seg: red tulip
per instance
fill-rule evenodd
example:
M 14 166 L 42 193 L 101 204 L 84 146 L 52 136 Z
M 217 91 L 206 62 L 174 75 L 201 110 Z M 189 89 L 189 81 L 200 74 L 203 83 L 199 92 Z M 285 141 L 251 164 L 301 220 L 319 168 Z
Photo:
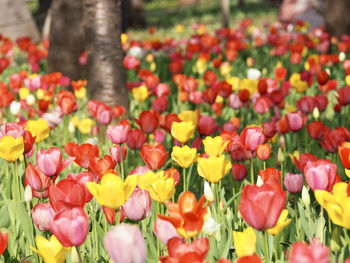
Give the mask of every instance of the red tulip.
M 174 168 L 171 168 L 166 170 L 165 169 L 164 173 L 168 178 L 172 178 L 174 179 L 174 183 L 175 187 L 180 183 L 180 178 L 181 176 L 178 170 Z
M 291 249 L 287 252 L 287 257 L 290 263 L 301 263 L 299 262 L 308 263 L 315 263 L 313 262 L 322 263 L 331 263 L 330 252 L 330 248 L 326 246 L 323 245 L 318 239 L 314 238 L 312 238 L 310 245 L 304 242 L 296 242 L 292 244 Z
M 307 126 L 307 130 L 310 137 L 313 139 L 319 140 L 323 138 L 324 133 L 328 133 L 329 128 L 327 126 L 323 125 L 323 123 L 319 121 L 313 121 Z
M 169 152 L 165 152 L 165 147 L 161 144 L 151 145 L 153 144 L 145 144 L 141 147 L 141 151 L 140 153 L 141 157 L 145 163 L 150 169 L 155 170 L 159 170 L 164 164 L 167 158 Z
M 339 88 L 337 91 L 337 99 L 339 103 L 341 106 L 345 106 L 349 104 L 350 104 L 350 86 L 345 86 L 347 87 Z
M 169 257 L 161 256 L 160 255 L 159 260 L 163 263 L 171 263 L 194 262 L 199 263 L 204 262 L 207 255 L 209 248 L 209 241 L 206 237 L 201 237 L 195 240 L 191 243 L 186 243 L 182 238 L 174 237 L 168 241 L 167 246 Z
M 3 234 L 0 230 L 0 257 L 3 254 L 7 246 L 9 235 L 8 233 Z
M 286 117 L 283 118 L 277 121 L 276 126 L 277 131 L 282 134 L 284 134 L 288 132 L 289 131 L 289 127 Z
M 255 102 L 253 107 L 255 111 L 259 114 L 263 114 L 268 112 L 270 108 L 271 104 L 271 102 L 269 98 L 265 97 L 258 97 Z
M 55 215 L 52 222 L 50 226 L 50 231 L 53 233 L 63 246 L 67 247 L 78 246 L 85 242 L 89 229 L 89 220 L 83 208 L 79 207 L 75 207 L 71 209 L 66 209 L 62 211 Z
M 305 165 L 304 173 L 306 181 L 312 190 L 322 190 L 331 191 L 335 183 L 337 172 L 337 165 L 327 160 L 322 159 L 312 162 L 308 162 L 306 166 Z
M 258 145 L 263 144 L 265 140 L 265 136 L 263 134 L 263 129 L 258 127 L 248 127 L 244 129 L 241 134 L 241 141 L 244 146 L 247 150 L 254 151 L 257 149 Z
M 247 173 L 247 169 L 244 163 L 232 163 L 232 176 L 234 180 L 240 181 L 244 179 L 246 177 Z
M 115 118 L 118 119 L 123 115 L 125 114 L 126 110 L 123 106 L 117 105 L 112 109 L 112 113 Z
M 215 132 L 219 127 L 219 124 L 215 124 L 215 120 L 213 117 L 209 116 L 202 115 L 199 117 L 198 126 L 198 131 L 200 135 L 209 136 Z
M 89 191 L 88 190 L 86 184 L 86 182 L 95 182 L 93 174 L 87 171 L 83 171 L 78 174 L 69 174 L 67 175 L 67 179 L 71 179 L 80 184 L 84 187 L 85 191 L 85 198 L 86 202 L 90 202 L 91 201 L 93 197 Z
M 24 152 L 22 153 L 26 154 L 30 153 L 32 151 L 34 142 L 35 142 L 36 137 L 33 137 L 31 133 L 29 131 L 25 130 L 24 133 L 23 137 L 24 145 Z
M 317 82 L 321 85 L 325 85 L 328 81 L 329 77 L 327 72 L 326 71 L 322 71 L 318 73 L 317 76 Z
M 172 114 L 167 114 L 165 117 L 160 119 L 160 123 L 161 127 L 169 133 L 171 132 L 171 127 L 173 122 L 181 122 L 180 118 L 174 113 L 170 113 Z
M 310 96 L 304 96 L 303 98 L 299 99 L 296 103 L 297 109 L 303 113 L 308 114 L 312 113 L 316 105 L 316 103 L 315 98 L 314 98 Z
M 326 95 L 322 95 L 318 94 L 315 96 L 315 100 L 316 106 L 319 110 L 321 112 L 323 112 L 326 108 L 328 104 L 328 100 Z
M 338 127 L 327 134 L 324 136 L 324 140 L 319 142 L 322 147 L 328 152 L 334 153 L 337 152 L 338 146 L 342 144 L 343 142 L 348 141 L 349 141 L 350 137 L 350 133 L 346 128 L 342 127 Z
M 134 149 L 140 149 L 141 147 L 145 142 L 147 138 L 146 137 L 142 131 L 138 129 L 133 129 L 135 130 L 130 130 L 128 134 L 127 140 L 127 144 L 129 148 Z
M 116 212 L 116 211 L 111 208 L 110 208 L 103 206 L 102 207 L 103 211 L 107 221 L 110 225 L 114 225 L 115 224 Z M 123 222 L 125 217 L 124 213 L 122 209 L 121 209 L 118 211 L 119 215 L 119 223 Z
M 112 158 L 111 156 L 106 155 L 105 154 L 103 158 L 93 157 L 90 162 L 89 171 L 91 171 L 96 178 L 97 176 L 100 180 L 104 174 L 108 171 L 110 171 L 114 169 L 116 165 L 116 163 Z
M 259 175 L 263 181 L 264 183 L 271 182 L 279 184 L 281 184 L 282 180 L 281 172 L 278 170 L 274 168 L 267 168 L 267 169 L 259 171 Z
M 343 142 L 339 147 L 338 145 L 338 150 L 339 156 L 344 167 L 344 168 L 349 169 L 350 169 L 350 143 L 348 142 Z
M 168 104 L 168 99 L 166 97 L 162 96 L 163 97 L 156 97 L 152 102 L 152 109 L 159 113 L 165 112 L 167 108 Z
M 84 207 L 86 202 L 86 195 L 84 186 L 81 184 L 76 182 L 72 179 L 64 179 L 60 181 L 55 185 L 51 185 L 48 190 L 49 198 L 50 203 L 55 212 L 59 212 L 66 209 L 73 207 Z
M 294 162 L 298 169 L 303 173 L 304 171 L 304 169 L 308 162 L 313 161 L 317 161 L 318 158 L 315 156 L 309 153 L 304 153 L 300 155 L 299 159 L 298 160 L 295 156 L 294 158 Z
M 262 126 L 264 130 L 264 136 L 267 138 L 272 138 L 277 132 L 276 124 L 273 122 L 264 122 L 262 125 Z
M 279 185 L 275 183 L 267 182 L 261 186 L 251 185 L 247 185 L 243 188 L 239 205 L 239 211 L 242 217 L 249 225 L 258 230 L 265 230 L 273 227 L 276 223 L 285 205 L 286 201 L 286 194 Z
M 57 104 L 60 108 L 63 114 L 67 115 L 72 113 L 76 111 L 78 107 L 77 103 L 76 102 L 74 94 L 72 92 L 65 90 L 60 90 L 56 95 L 56 102 Z
M 260 257 L 256 254 L 254 254 L 250 256 L 245 256 L 237 259 L 236 263 L 261 263 L 263 262 Z
M 43 173 L 41 171 L 37 165 L 33 166 L 31 162 L 29 162 L 26 168 L 25 173 L 25 183 L 31 186 L 32 190 L 35 191 L 39 192 L 43 192 L 47 190 L 51 183 L 50 177 L 48 177 Z
M 268 87 L 267 82 L 265 79 L 259 79 L 258 86 L 258 90 L 261 95 L 264 95 L 267 91 Z
M 75 158 L 74 162 L 78 164 L 81 167 L 86 169 L 89 168 L 91 160 L 95 157 L 99 157 L 99 150 L 97 145 L 92 145 L 88 143 L 80 145 L 72 144 L 66 144 L 64 148 L 67 154 L 72 154 Z
M 149 134 L 153 132 L 158 127 L 159 121 L 158 117 L 156 113 L 152 111 L 143 111 L 139 117 L 139 120 L 135 119 L 136 123 L 140 126 L 141 129 L 144 133 Z

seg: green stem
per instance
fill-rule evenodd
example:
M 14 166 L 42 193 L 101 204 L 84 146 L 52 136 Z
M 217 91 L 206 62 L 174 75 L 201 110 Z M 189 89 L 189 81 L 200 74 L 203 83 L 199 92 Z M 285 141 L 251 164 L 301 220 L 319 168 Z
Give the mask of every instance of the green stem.
M 266 263 L 270 261 L 269 253 L 268 240 L 268 234 L 265 230 L 263 233 L 264 243 L 265 257 L 265 261 Z
M 183 181 L 183 192 L 187 191 L 186 190 L 186 170 L 187 169 L 183 168 L 183 179 L 182 177 Z
M 254 184 L 254 168 L 253 161 L 253 157 L 251 157 L 250 162 L 250 170 L 251 180 L 251 184 Z
M 219 189 L 220 191 L 219 186 L 219 185 L 217 182 L 215 189 L 216 193 L 217 205 L 217 214 L 218 222 L 220 222 L 221 211 L 220 208 L 220 202 Z
M 324 243 L 323 227 L 322 225 L 323 221 L 322 223 L 324 216 L 323 217 L 324 210 L 322 206 L 321 205 L 320 220 L 321 220 L 320 223 L 321 221 L 320 226 L 320 234 L 321 236 L 320 240 L 321 238 L 321 243 Z
M 76 251 L 78 256 L 79 263 L 83 263 L 82 259 L 78 246 L 75 246 Z
M 298 222 L 298 215 L 297 210 L 298 212 L 297 207 L 297 199 L 296 197 L 294 203 L 295 215 L 294 213 L 296 226 L 297 236 L 299 240 L 300 238 L 300 232 Z
M 120 154 L 121 160 L 120 164 L 121 168 L 121 177 L 124 182 L 125 175 L 124 177 L 124 160 L 123 159 L 121 147 L 120 148 Z

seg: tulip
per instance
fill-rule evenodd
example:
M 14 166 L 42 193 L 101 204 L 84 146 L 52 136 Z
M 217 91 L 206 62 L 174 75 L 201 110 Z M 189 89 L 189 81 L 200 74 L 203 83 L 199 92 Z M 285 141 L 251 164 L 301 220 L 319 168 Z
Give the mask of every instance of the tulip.
M 196 161 L 197 157 L 197 151 L 195 148 L 191 148 L 186 145 L 182 147 L 176 146 L 175 145 L 172 149 L 171 157 L 177 164 L 183 168 L 187 168 L 193 164 Z
M 141 157 L 147 166 L 152 170 L 159 170 L 164 164 L 167 158 L 169 152 L 165 152 L 165 147 L 161 144 L 154 145 L 150 144 L 145 144 L 141 147 L 141 151 L 140 153 Z
M 242 131 L 241 136 L 241 141 L 244 147 L 249 150 L 252 151 L 256 151 L 258 145 L 263 144 L 265 140 L 265 136 L 263 134 L 263 128 L 253 127 L 251 128 L 246 128 Z
M 102 158 L 95 157 L 91 158 L 90 163 L 89 169 L 93 174 L 95 177 L 101 179 L 105 173 L 109 172 L 113 173 L 113 169 L 115 168 L 116 164 L 116 163 L 111 156 L 106 155 Z
M 77 127 L 81 133 L 86 134 L 90 134 L 94 125 L 95 124 L 93 120 L 88 118 L 85 118 L 78 122 Z
M 31 186 L 31 188 L 35 191 L 39 192 L 43 192 L 47 190 L 50 185 L 50 178 L 48 177 L 43 173 L 41 171 L 37 165 L 33 166 L 31 162 L 29 162 L 26 168 L 25 173 L 25 183 Z
M 331 191 L 333 186 L 335 183 L 337 172 L 337 168 L 336 164 L 331 163 L 330 161 L 322 159 L 314 162 L 308 162 L 306 166 L 305 165 L 304 173 L 306 181 L 310 187 L 313 191 L 317 189 Z
M 258 146 L 256 152 L 257 156 L 260 160 L 265 161 L 269 159 L 270 158 L 271 150 L 271 146 L 268 144 L 263 144 Z
M 208 181 L 212 183 L 217 183 L 228 173 L 231 168 L 231 164 L 230 161 L 226 160 L 224 155 L 220 155 L 219 157 L 200 158 L 199 157 L 197 161 L 198 163 L 197 169 L 199 175 L 204 178 Z
M 312 113 L 315 107 L 316 107 L 316 103 L 315 98 L 314 98 L 310 96 L 304 96 L 303 98 L 299 99 L 296 103 L 297 109 L 303 113 L 308 114 Z
M 48 125 L 48 122 L 40 118 L 41 119 L 35 120 L 37 121 L 32 120 L 28 120 L 26 123 L 26 129 L 30 132 L 33 137 L 35 137 L 35 142 L 38 143 L 42 141 L 48 137 L 50 132 L 50 129 Z
M 214 195 L 212 190 L 208 182 L 206 180 L 204 183 L 204 195 L 207 201 L 210 202 L 214 201 Z
M 143 132 L 142 131 L 138 129 L 134 129 L 129 131 L 127 139 L 127 143 L 128 147 L 135 150 L 136 149 L 140 149 L 143 144 L 144 144 L 147 139 Z
M 1 126 L 0 131 L 0 138 L 4 137 L 5 136 L 11 136 L 16 139 L 24 136 L 24 130 L 23 126 L 17 123 L 13 122 L 11 123 L 7 123 Z
M 256 254 L 252 254 L 254 255 L 242 257 L 237 259 L 236 263 L 263 263 L 263 262 L 260 257 Z
M 319 121 L 313 121 L 307 126 L 307 130 L 309 135 L 312 139 L 321 140 L 326 132 L 327 132 L 328 127 L 323 125 L 323 123 Z
M 4 233 L 4 235 L 0 230 L 0 257 L 3 254 L 7 246 L 9 235 L 8 233 Z
M 115 146 L 110 148 L 109 151 L 111 156 L 115 162 L 120 163 L 121 161 L 126 159 L 127 152 L 127 148 L 123 145 L 124 146 L 116 145 Z
M 288 211 L 287 209 L 283 209 L 277 222 L 275 226 L 269 229 L 267 229 L 267 232 L 272 235 L 276 235 L 282 231 L 289 223 L 290 225 L 291 219 L 286 220 L 288 215 Z
M 350 133 L 346 128 L 342 127 L 339 127 L 324 135 L 323 141 L 319 142 L 322 147 L 328 152 L 334 153 L 337 152 L 338 146 L 342 144 L 342 143 L 350 140 Z
M 338 147 L 338 152 L 342 163 L 345 169 L 350 169 L 350 143 L 348 142 L 344 142 L 339 146 Z
M 319 204 L 327 211 L 328 215 L 334 224 L 339 225 L 348 229 L 350 229 L 350 198 L 348 195 L 348 185 L 343 182 L 339 182 L 341 183 L 336 183 L 333 187 L 332 193 L 324 190 L 315 190 L 315 197 Z
M 193 122 L 191 121 L 184 121 L 180 122 L 173 122 L 171 128 L 171 134 L 175 139 L 184 144 L 186 142 L 193 137 L 195 130 L 195 126 Z
M 168 200 L 173 196 L 175 192 L 175 187 L 174 180 L 171 176 L 170 179 L 164 172 L 164 171 L 157 172 L 159 173 L 148 172 L 138 177 L 138 184 L 141 189 L 145 189 L 149 191 L 152 199 L 160 203 L 164 203 Z
M 138 221 L 143 219 L 147 217 L 150 211 L 152 202 L 151 203 L 151 198 L 149 192 L 146 190 L 136 187 L 135 189 L 126 202 L 122 207 L 123 212 L 127 218 L 134 221 Z
M 84 186 L 78 183 L 71 179 L 64 179 L 60 181 L 55 185 L 51 185 L 48 190 L 49 200 L 51 205 L 55 212 L 59 212 L 68 208 L 73 207 L 84 207 L 86 202 L 86 196 Z
M 287 190 L 288 192 L 292 194 L 299 193 L 302 191 L 303 185 L 303 177 L 301 174 L 297 174 L 287 173 L 284 179 L 284 186 Z
M 96 109 L 96 113 L 94 116 L 97 120 L 99 122 L 105 125 L 107 125 L 111 122 L 112 118 L 112 112 L 111 107 L 105 104 L 101 103 L 99 103 Z
M 259 114 L 264 114 L 268 112 L 270 108 L 271 102 L 271 100 L 269 98 L 265 97 L 261 97 L 257 98 L 253 106 L 255 111 Z
M 193 262 L 204 262 L 208 252 L 209 248 L 209 241 L 207 238 L 201 237 L 195 240 L 190 243 L 186 243 L 184 240 L 177 237 L 173 237 L 175 238 L 170 239 L 167 244 L 167 248 L 169 256 L 168 257 L 164 256 L 160 256 L 159 259 L 161 263 L 172 263 Z
M 121 144 L 126 142 L 128 133 L 130 129 L 130 125 L 120 124 L 118 125 L 110 125 L 107 130 L 107 132 L 106 132 L 108 137 L 111 141 L 112 143 L 117 144 Z
M 36 159 L 37 164 L 39 168 L 45 175 L 49 177 L 56 176 L 64 169 L 70 164 L 74 161 L 75 158 L 73 157 L 67 159 L 62 162 L 62 154 L 59 148 L 53 147 L 49 148 L 51 149 L 46 150 L 42 149 L 37 152 Z
M 267 168 L 267 169 L 259 171 L 259 178 L 260 176 L 263 182 L 263 183 L 272 182 L 279 184 L 281 184 L 282 179 L 281 172 L 278 170 L 274 168 Z
M 60 108 L 63 114 L 67 115 L 72 113 L 76 111 L 78 107 L 77 103 L 76 102 L 74 94 L 72 92 L 65 90 L 60 90 L 56 95 L 56 102 L 57 104 Z
M 101 180 L 101 185 L 93 182 L 87 182 L 86 185 L 89 191 L 97 200 L 101 205 L 111 208 L 115 210 L 119 209 L 129 198 L 136 186 L 137 175 L 129 175 L 126 179 L 124 183 L 119 176 L 109 173 L 103 176 Z
M 30 203 L 32 200 L 33 196 L 32 191 L 32 187 L 31 189 L 30 185 L 27 185 L 24 192 L 24 201 L 28 203 Z
M 203 205 L 205 202 L 205 197 L 203 194 L 198 203 L 195 196 L 192 192 L 186 191 L 181 194 L 177 202 L 179 203 L 167 202 L 169 216 L 158 214 L 158 217 L 164 220 L 166 220 L 173 224 L 177 230 L 179 234 L 185 238 L 191 238 L 199 234 L 201 230 L 204 223 L 204 217 L 207 212 L 207 208 L 210 203 L 209 203 L 203 207 Z
M 224 143 L 223 139 L 221 136 L 217 136 L 214 138 L 210 137 L 206 137 L 203 141 L 205 152 L 208 155 L 214 157 L 219 157 L 222 153 L 226 147 L 228 145 L 229 141 L 227 141 Z
M 219 124 L 215 124 L 215 120 L 213 117 L 209 116 L 201 115 L 199 119 L 198 126 L 198 131 L 200 135 L 210 136 L 212 134 L 219 128 Z
M 289 129 L 292 131 L 298 131 L 303 127 L 304 123 L 303 118 L 301 112 L 293 112 L 291 113 L 287 113 L 285 117 L 287 121 Z
M 158 115 L 155 112 L 151 111 L 143 111 L 140 115 L 138 121 L 136 118 L 135 120 L 136 122 L 140 127 L 143 132 L 147 134 L 153 133 L 156 128 L 158 127 L 159 123 Z
M 87 202 L 91 201 L 93 197 L 88 190 L 86 184 L 86 182 L 94 182 L 94 178 L 92 173 L 87 171 L 83 171 L 78 174 L 68 174 L 66 178 L 74 180 L 75 182 L 80 184 L 84 188 L 85 198 L 86 202 Z
M 267 182 L 261 186 L 251 185 L 247 185 L 243 188 L 239 205 L 239 211 L 243 219 L 251 226 L 258 230 L 265 230 L 271 228 L 276 224 L 285 205 L 286 201 L 286 193 L 281 189 L 280 185 L 271 182 Z
M 212 236 L 219 231 L 221 224 L 219 224 L 211 217 L 209 217 L 209 218 L 205 220 L 202 231 L 208 236 Z
M 70 247 L 64 247 L 54 235 L 52 235 L 49 241 L 42 236 L 36 236 L 36 243 L 38 250 L 32 247 L 30 248 L 35 252 L 39 254 L 40 258 L 42 258 L 45 263 L 64 263 L 68 254 L 70 250 Z
M 103 240 L 104 245 L 107 251 L 113 262 L 118 263 L 141 263 L 145 262 L 146 258 L 146 248 L 144 239 L 142 233 L 136 225 L 126 224 L 120 224 L 109 231 L 106 235 Z
M 303 173 L 304 173 L 305 166 L 311 161 L 312 162 L 317 161 L 317 157 L 309 153 L 302 153 L 298 158 L 295 156 L 294 156 L 292 161 L 293 161 L 299 170 Z
M 5 136 L 0 139 L 0 157 L 4 159 L 9 162 L 13 162 L 20 158 L 23 154 L 24 150 L 24 146 L 23 137 L 19 137 L 16 139 L 11 136 Z
M 79 145 L 72 143 L 67 143 L 64 147 L 65 150 L 68 155 L 75 157 L 74 162 L 76 163 L 83 168 L 87 169 L 90 165 L 92 159 L 99 156 L 99 150 L 97 145 L 92 145 L 88 143 L 83 144 L 79 146 Z
M 287 256 L 290 263 L 297 263 L 301 262 L 310 263 L 316 262 L 325 263 L 331 263 L 330 252 L 330 251 L 329 247 L 325 246 L 317 239 L 316 238 L 312 238 L 310 245 L 304 242 L 296 242 L 292 244 L 291 248 L 288 252 Z
M 32 219 L 35 225 L 40 231 L 44 232 L 48 231 L 51 223 L 56 213 L 55 212 L 49 203 L 39 203 L 34 206 L 32 213 Z
M 235 248 L 235 251 L 238 257 L 250 256 L 254 254 L 256 250 L 256 236 L 254 231 L 252 227 L 247 227 L 243 232 L 233 231 L 233 240 Z
M 178 170 L 174 168 L 171 168 L 164 171 L 165 176 L 169 177 L 167 178 L 172 178 L 174 181 L 174 186 L 176 187 L 180 182 L 180 174 Z
M 24 142 L 24 155 L 25 153 L 27 157 L 30 157 L 32 155 L 34 148 L 33 150 L 33 145 L 35 141 L 35 137 L 33 137 L 29 131 L 25 130 L 23 138 Z
M 10 112 L 14 115 L 16 115 L 20 112 L 21 108 L 21 103 L 16 101 L 12 101 L 10 105 L 9 104 L 10 108 Z M 14 95 L 10 92 L 8 93 L 12 94 L 12 96 Z
M 179 119 L 182 121 L 189 122 L 191 121 L 195 126 L 196 127 L 198 127 L 199 115 L 199 110 L 195 110 L 193 111 L 189 110 L 185 110 L 178 114 Z
M 308 207 L 310 204 L 310 196 L 308 190 L 304 185 L 302 188 L 302 200 L 305 206 Z
M 176 237 L 181 238 L 180 234 L 177 231 L 173 224 L 166 220 L 163 220 L 157 217 L 154 223 L 154 233 L 155 235 L 162 243 L 167 244 L 168 241 L 174 237 Z
M 64 210 L 58 213 L 54 216 L 53 220 L 50 225 L 50 230 L 57 238 L 63 246 L 67 247 L 78 246 L 85 242 L 89 229 L 89 220 L 83 208 L 79 207 L 75 207 L 73 208 Z
M 232 176 L 234 180 L 240 181 L 244 179 L 246 177 L 247 173 L 247 169 L 244 163 L 233 163 L 232 166 Z
M 141 87 L 136 87 L 132 89 L 132 92 L 131 92 L 134 99 L 139 102 L 143 102 L 149 96 L 149 92 L 146 86 L 139 86 Z

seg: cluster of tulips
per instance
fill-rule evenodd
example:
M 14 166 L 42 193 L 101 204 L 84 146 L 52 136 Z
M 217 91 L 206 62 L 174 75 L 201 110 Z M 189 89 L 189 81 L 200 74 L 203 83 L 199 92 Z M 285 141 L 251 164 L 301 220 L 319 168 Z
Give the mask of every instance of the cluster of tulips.
M 0 35 L 0 179 L 0 262 L 100 262 L 133 263 L 152 262 L 175 263 L 199 262 L 240 263 L 277 262 L 306 263 L 350 262 L 350 188 L 347 182 L 350 175 L 350 125 L 349 121 L 350 87 L 350 36 L 345 35 L 340 39 L 331 36 L 320 27 L 308 31 L 308 25 L 300 21 L 293 25 L 265 24 L 263 29 L 253 26 L 251 19 L 243 19 L 236 28 L 219 29 L 211 33 L 202 25 L 194 25 L 190 39 L 183 38 L 183 25 L 176 25 L 178 35 L 170 39 L 157 39 L 153 36 L 142 41 L 130 40 L 126 34 L 121 35 L 125 55 L 123 63 L 127 70 L 130 108 L 89 100 L 85 80 L 71 80 L 60 73 L 44 74 L 48 43 L 33 44 L 27 37 L 14 42 Z M 79 59 L 82 65 L 88 63 L 84 52 Z

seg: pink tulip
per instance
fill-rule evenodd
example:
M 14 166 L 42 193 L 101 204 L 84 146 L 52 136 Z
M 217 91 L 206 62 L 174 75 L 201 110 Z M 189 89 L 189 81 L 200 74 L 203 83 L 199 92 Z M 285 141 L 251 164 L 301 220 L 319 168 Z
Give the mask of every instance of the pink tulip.
M 127 218 L 134 221 L 138 221 L 143 219 L 147 217 L 150 211 L 152 202 L 151 203 L 151 198 L 149 192 L 146 190 L 138 188 L 135 188 L 135 189 L 127 201 L 122 207 L 124 213 Z
M 291 113 L 287 113 L 285 116 L 286 119 L 290 130 L 293 131 L 298 131 L 303 128 L 304 123 L 303 118 L 301 112 L 293 112 Z
M 138 166 L 133 170 L 129 172 L 129 174 L 133 174 L 142 175 L 147 172 L 152 170 L 146 165 L 144 166 Z
M 164 141 L 165 136 L 165 132 L 162 130 L 158 130 L 160 129 L 154 131 L 155 139 L 156 142 L 161 143 Z
M 63 246 L 67 247 L 78 246 L 85 242 L 89 229 L 89 220 L 83 208 L 79 207 L 75 207 L 71 209 L 66 209 L 60 212 L 54 216 L 53 220 L 50 225 L 50 230 L 57 238 Z
M 50 225 L 55 215 L 55 212 L 51 206 L 50 203 L 39 203 L 34 206 L 32 213 L 32 219 L 35 225 L 39 230 L 44 232 L 49 230 Z
M 168 221 L 157 218 L 154 224 L 154 233 L 161 242 L 165 244 L 171 239 L 175 237 L 177 237 L 181 238 L 181 237 L 174 226 Z
M 127 136 L 130 129 L 130 125 L 122 124 L 118 124 L 120 125 L 110 125 L 107 130 L 107 135 L 111 142 L 115 144 L 121 144 L 126 142 Z
M 243 104 L 240 100 L 238 95 L 233 93 L 228 97 L 228 103 L 230 107 L 234 109 L 238 109 L 242 107 L 243 105 Z
M 125 160 L 127 153 L 127 149 L 124 145 L 122 146 L 121 146 L 118 144 L 113 147 L 109 149 L 110 154 L 112 158 L 115 162 L 120 163 L 121 161 L 121 157 L 124 161 Z
M 9 123 L 7 123 L 1 126 L 0 131 L 0 138 L 4 137 L 5 136 L 11 136 L 16 139 L 16 138 L 23 137 L 24 135 L 24 130 L 23 126 L 17 123 L 13 122 Z
M 126 224 L 120 224 L 109 231 L 104 238 L 103 242 L 107 251 L 113 262 L 118 263 L 141 263 L 145 262 L 146 258 L 146 249 L 144 239 L 142 233 L 136 225 Z
M 94 177 L 92 173 L 87 171 L 83 171 L 78 174 L 69 174 L 67 175 L 67 179 L 71 179 L 80 184 L 84 187 L 85 191 L 85 198 L 86 202 L 87 202 L 91 201 L 93 197 L 92 195 L 87 188 L 86 183 L 87 182 L 94 182 Z
M 322 190 L 331 191 L 335 183 L 337 172 L 337 165 L 327 160 L 323 159 L 320 160 L 312 162 L 308 162 L 304 169 L 304 173 L 306 181 L 312 190 L 312 191 L 317 190 Z
M 75 157 L 71 157 L 63 161 L 62 160 L 62 154 L 59 148 L 53 147 L 52 146 L 49 150 L 42 149 L 37 152 L 36 159 L 37 164 L 39 168 L 45 175 L 50 177 L 52 176 L 56 176 L 71 163 L 74 161 Z
M 295 242 L 292 246 L 287 256 L 290 263 L 301 263 L 299 262 L 308 263 L 315 263 L 313 262 L 322 263 L 329 263 L 331 262 L 330 255 L 330 248 L 326 246 L 323 245 L 318 239 L 314 238 L 312 238 L 310 245 L 304 242 Z
M 259 114 L 263 114 L 268 112 L 270 108 L 271 102 L 269 98 L 265 97 L 260 97 L 256 99 L 253 108 L 254 106 L 254 110 Z
M 263 129 L 258 127 L 248 127 L 250 128 L 245 128 L 242 132 L 240 136 L 242 144 L 243 144 L 246 149 L 252 151 L 256 151 L 258 145 L 263 144 L 265 141 L 265 137 L 263 134 Z
M 301 192 L 303 185 L 303 177 L 301 174 L 297 174 L 287 173 L 284 179 L 284 186 L 288 192 L 293 194 Z

